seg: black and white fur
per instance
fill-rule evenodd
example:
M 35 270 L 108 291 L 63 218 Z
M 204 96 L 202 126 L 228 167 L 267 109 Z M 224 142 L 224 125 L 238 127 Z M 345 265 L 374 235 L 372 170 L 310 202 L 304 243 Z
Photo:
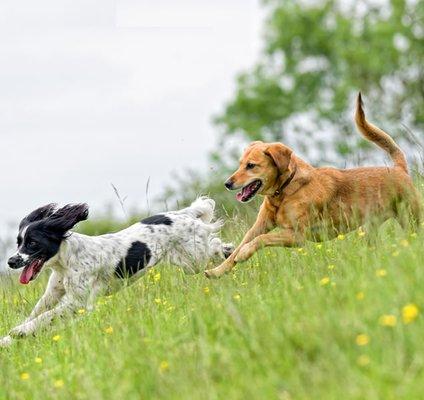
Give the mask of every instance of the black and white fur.
M 18 242 L 18 250 L 8 261 L 9 267 L 14 269 L 23 268 L 20 280 L 25 284 L 37 277 L 42 268 L 49 267 L 52 271 L 45 293 L 38 302 L 25 322 L 11 330 L 7 336 L 0 340 L 0 346 L 10 345 L 13 337 L 20 337 L 32 334 L 40 328 L 49 324 L 55 318 L 72 312 L 80 308 L 92 308 L 97 295 L 108 287 L 113 277 L 138 277 L 160 261 L 167 261 L 183 268 L 188 273 L 198 272 L 205 268 L 209 261 L 227 258 L 234 249 L 233 244 L 225 244 L 216 236 L 222 225 L 222 221 L 213 222 L 215 202 L 208 197 L 200 197 L 188 207 L 179 211 L 168 212 L 149 217 L 117 233 L 95 236 L 90 236 L 68 231 L 78 222 L 88 218 L 88 206 L 84 204 L 71 204 L 59 209 L 52 203 L 34 211 L 22 220 L 19 227 Z

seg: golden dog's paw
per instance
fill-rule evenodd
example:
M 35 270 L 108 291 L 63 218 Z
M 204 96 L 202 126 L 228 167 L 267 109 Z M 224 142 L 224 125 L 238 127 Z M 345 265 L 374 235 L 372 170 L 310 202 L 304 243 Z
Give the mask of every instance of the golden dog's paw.
M 231 265 L 226 262 L 223 263 L 217 267 L 211 269 L 205 270 L 205 276 L 210 279 L 217 278 L 218 278 L 226 273 L 232 269 L 234 265 Z

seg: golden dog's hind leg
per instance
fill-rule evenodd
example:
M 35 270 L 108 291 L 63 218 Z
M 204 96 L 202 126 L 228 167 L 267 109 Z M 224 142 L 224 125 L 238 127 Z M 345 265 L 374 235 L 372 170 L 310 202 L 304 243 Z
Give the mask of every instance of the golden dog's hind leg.
M 283 230 L 269 233 L 258 236 L 253 240 L 242 247 L 236 256 L 235 259 L 236 262 L 243 262 L 247 260 L 257 251 L 262 248 L 270 246 L 289 247 L 295 247 L 303 244 L 304 241 L 303 236 L 296 233 L 291 229 L 285 229 Z

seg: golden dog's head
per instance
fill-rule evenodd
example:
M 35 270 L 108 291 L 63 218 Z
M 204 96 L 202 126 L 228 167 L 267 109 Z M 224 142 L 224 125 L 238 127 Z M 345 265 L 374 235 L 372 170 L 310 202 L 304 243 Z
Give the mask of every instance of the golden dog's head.
M 239 169 L 224 183 L 228 190 L 241 190 L 236 196 L 237 200 L 243 202 L 249 202 L 256 194 L 269 195 L 274 194 L 280 184 L 281 177 L 291 176 L 292 168 L 292 150 L 286 146 L 280 143 L 264 143 L 260 141 L 256 141 L 251 143 L 245 151 L 240 161 Z

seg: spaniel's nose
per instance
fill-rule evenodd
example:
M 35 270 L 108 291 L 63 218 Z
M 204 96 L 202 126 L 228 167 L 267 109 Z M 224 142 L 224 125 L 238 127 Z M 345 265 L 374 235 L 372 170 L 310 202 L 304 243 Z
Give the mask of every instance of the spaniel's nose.
M 15 269 L 19 268 L 21 263 L 22 259 L 20 256 L 16 255 L 11 257 L 8 260 L 8 264 L 10 268 Z

